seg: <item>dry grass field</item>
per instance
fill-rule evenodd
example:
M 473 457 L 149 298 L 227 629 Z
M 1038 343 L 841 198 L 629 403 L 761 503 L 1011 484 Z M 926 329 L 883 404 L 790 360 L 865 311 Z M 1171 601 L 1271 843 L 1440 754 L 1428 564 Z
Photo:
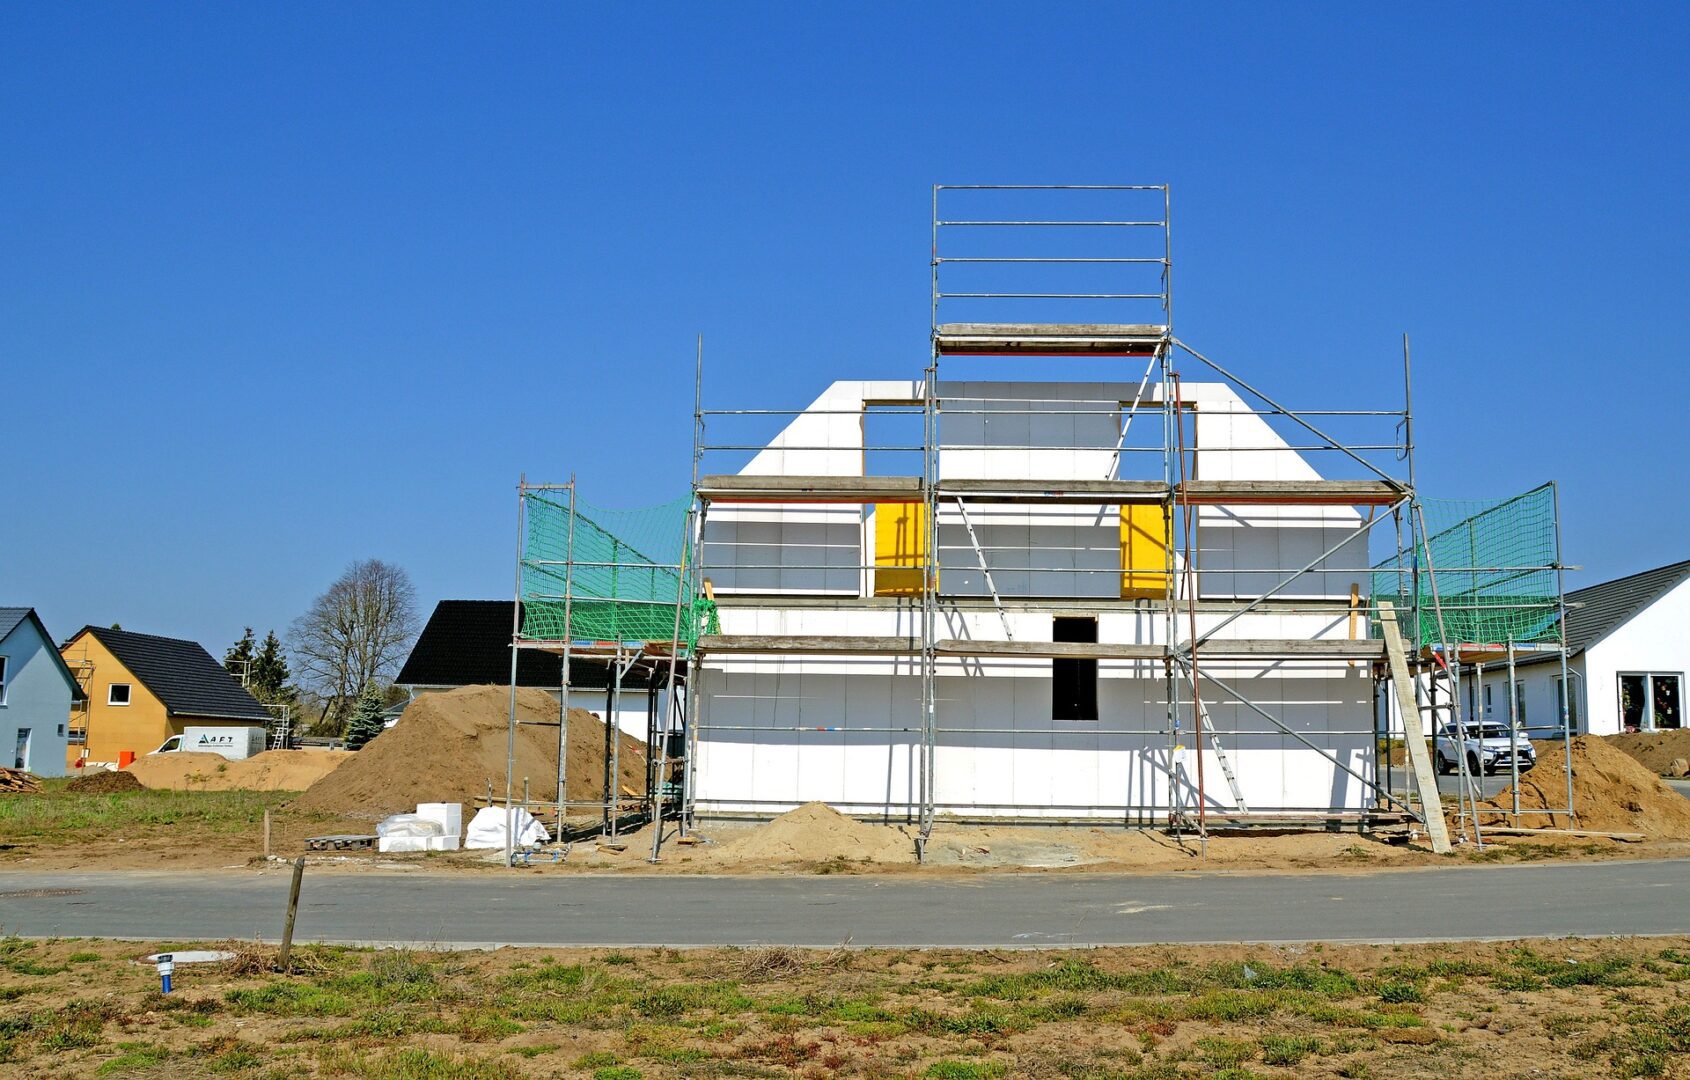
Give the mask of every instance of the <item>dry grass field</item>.
M 6 940 L 0 944 L 0 1072 L 20 1076 L 376 1077 L 391 1080 L 480 1080 L 546 1075 L 617 1080 L 666 1077 L 1058 1078 L 1116 1080 L 1191 1077 L 1499 1077 L 1678 1076 L 1690 1065 L 1690 940 L 1561 941 L 1444 946 L 1143 948 L 1064 952 L 709 950 L 598 951 L 526 949 L 476 953 L 375 952 L 313 946 L 297 951 L 295 974 L 276 973 L 274 950 L 240 945 L 230 964 L 178 969 L 176 993 L 161 995 L 152 968 L 131 962 L 148 949 L 130 942 Z

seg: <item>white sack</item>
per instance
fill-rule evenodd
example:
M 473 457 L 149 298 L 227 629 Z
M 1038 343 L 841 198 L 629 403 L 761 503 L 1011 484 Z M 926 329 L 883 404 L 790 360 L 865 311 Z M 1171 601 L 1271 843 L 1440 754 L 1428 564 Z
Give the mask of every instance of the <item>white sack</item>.
M 486 807 L 478 811 L 469 824 L 463 846 L 467 849 L 503 849 L 506 844 L 506 814 L 510 815 L 515 827 L 515 847 L 520 848 L 550 841 L 550 834 L 544 826 L 523 808 Z

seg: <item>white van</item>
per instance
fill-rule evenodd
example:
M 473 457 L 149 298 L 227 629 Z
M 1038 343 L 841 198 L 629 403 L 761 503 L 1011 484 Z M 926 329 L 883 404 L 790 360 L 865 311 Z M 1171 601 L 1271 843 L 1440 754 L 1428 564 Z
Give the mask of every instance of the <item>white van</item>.
M 265 751 L 267 741 L 266 730 L 261 726 L 188 726 L 181 735 L 171 735 L 153 754 L 185 751 L 217 753 L 232 760 L 241 760 Z

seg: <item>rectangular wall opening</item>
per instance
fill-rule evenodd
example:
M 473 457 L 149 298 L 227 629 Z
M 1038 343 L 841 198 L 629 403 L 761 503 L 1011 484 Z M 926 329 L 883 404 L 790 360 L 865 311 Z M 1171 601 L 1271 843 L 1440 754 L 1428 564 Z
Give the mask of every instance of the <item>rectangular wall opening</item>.
M 1097 684 L 1098 661 L 1094 659 L 1057 658 L 1052 660 L 1052 719 L 1060 721 L 1095 721 L 1099 720 Z M 1097 643 L 1098 623 L 1095 617 L 1053 617 L 1053 642 Z

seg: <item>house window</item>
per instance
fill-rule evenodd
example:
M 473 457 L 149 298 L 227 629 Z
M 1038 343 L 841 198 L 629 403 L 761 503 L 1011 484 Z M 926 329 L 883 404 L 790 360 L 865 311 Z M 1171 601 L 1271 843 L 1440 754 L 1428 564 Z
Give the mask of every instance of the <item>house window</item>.
M 117 706 L 126 706 L 130 704 L 131 698 L 131 684 L 123 683 L 111 683 L 108 689 L 108 705 Z
M 0 655 L 0 705 L 4 705 L 6 702 L 7 682 L 6 684 L 7 668 L 7 657 Z
M 1617 676 L 1621 731 L 1677 729 L 1683 727 L 1682 673 L 1623 673 Z
M 19 727 L 16 731 L 16 742 L 13 768 L 20 770 L 28 769 L 31 729 Z
M 1514 684 L 1514 702 L 1516 715 L 1513 719 L 1519 726 L 1524 727 L 1527 722 L 1526 697 L 1526 684 L 1521 681 Z
M 1063 721 L 1098 721 L 1097 663 L 1095 659 L 1055 658 L 1052 662 L 1052 719 Z M 1055 617 L 1053 621 L 1053 642 L 1097 643 L 1098 626 L 1096 618 Z

